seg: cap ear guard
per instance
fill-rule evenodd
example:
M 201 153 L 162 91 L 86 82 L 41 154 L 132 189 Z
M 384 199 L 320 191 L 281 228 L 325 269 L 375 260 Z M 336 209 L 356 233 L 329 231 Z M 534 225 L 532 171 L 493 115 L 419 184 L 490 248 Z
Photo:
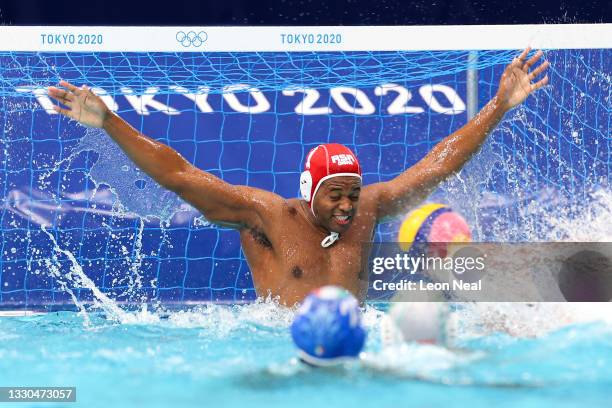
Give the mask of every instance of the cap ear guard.
M 300 180 L 300 190 L 302 197 L 305 201 L 310 202 L 311 198 L 312 182 L 312 177 L 310 171 L 306 170 L 301 173 Z

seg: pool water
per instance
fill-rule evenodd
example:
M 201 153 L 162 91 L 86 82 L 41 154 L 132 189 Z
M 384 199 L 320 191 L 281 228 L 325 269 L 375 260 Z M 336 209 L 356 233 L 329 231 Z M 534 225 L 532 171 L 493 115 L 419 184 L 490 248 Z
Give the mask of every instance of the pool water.
M 106 317 L 105 311 L 88 313 L 60 312 L 32 316 L 0 318 L 0 384 L 4 386 L 77 386 L 77 403 L 67 403 L 63 406 L 122 407 L 279 406 L 439 407 L 444 406 L 485 407 L 532 407 L 553 406 L 558 407 L 609 406 L 609 391 L 612 384 L 612 327 L 609 322 L 596 319 L 545 328 L 534 319 L 529 320 L 529 313 L 538 313 L 549 322 L 559 317 L 549 311 L 533 309 L 506 317 L 517 321 L 507 323 L 514 331 L 483 327 L 483 318 L 474 318 L 486 305 L 454 311 L 455 317 L 462 326 L 449 348 L 429 345 L 402 345 L 383 349 L 378 338 L 379 324 L 383 312 L 369 306 L 364 315 L 369 335 L 362 359 L 340 367 L 320 369 L 305 366 L 297 361 L 288 328 L 294 311 L 267 302 L 239 306 L 208 305 L 183 311 L 131 312 L 123 322 Z M 591 305 L 587 308 L 605 317 L 604 306 Z

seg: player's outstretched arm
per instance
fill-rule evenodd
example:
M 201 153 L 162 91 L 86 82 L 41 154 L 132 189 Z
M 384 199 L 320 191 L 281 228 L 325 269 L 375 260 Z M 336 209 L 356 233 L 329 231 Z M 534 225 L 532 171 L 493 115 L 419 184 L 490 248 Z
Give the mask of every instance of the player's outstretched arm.
M 542 51 L 538 51 L 530 59 L 526 59 L 531 49 L 527 48 L 507 66 L 501 77 L 498 90 L 494 98 L 471 120 L 464 126 L 441 141 L 419 162 L 389 182 L 375 184 L 369 187 L 378 201 L 378 219 L 400 215 L 423 200 L 444 180 L 461 169 L 466 162 L 479 150 L 488 135 L 500 121 L 506 112 L 524 101 L 530 94 L 548 83 L 548 76 L 536 81 L 537 77 L 545 71 L 549 64 L 545 61 L 536 65 L 543 55 Z
M 227 183 L 211 174 L 198 169 L 187 161 L 175 150 L 140 133 L 108 108 L 101 99 L 85 86 L 79 88 L 65 81 L 60 81 L 62 88 L 50 87 L 48 91 L 50 96 L 63 105 L 53 107 L 56 111 L 87 126 L 104 129 L 138 167 L 165 188 L 172 190 L 203 213 L 209 221 L 239 228 L 243 226 L 260 224 L 262 214 L 274 207 L 273 204 L 279 202 L 282 198 L 270 192 L 244 186 L 235 186 Z

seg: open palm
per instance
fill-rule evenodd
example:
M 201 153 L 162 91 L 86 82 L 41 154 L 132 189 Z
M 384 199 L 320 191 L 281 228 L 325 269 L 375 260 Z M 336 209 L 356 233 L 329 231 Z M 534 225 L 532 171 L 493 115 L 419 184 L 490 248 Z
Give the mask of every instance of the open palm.
M 60 81 L 60 85 L 66 89 L 51 87 L 48 88 L 48 95 L 66 107 L 54 106 L 55 111 L 77 121 L 86 126 L 100 128 L 103 126 L 104 122 L 110 111 L 101 98 L 97 96 L 86 86 L 79 88 L 66 81 Z
M 537 52 L 527 61 L 526 58 L 532 48 L 526 48 L 519 57 L 515 58 L 506 68 L 501 78 L 497 95 L 501 103 L 505 104 L 506 108 L 510 109 L 524 101 L 530 94 L 548 83 L 548 76 L 544 76 L 541 80 L 534 82 L 535 78 L 547 69 L 549 65 L 548 61 L 542 62 L 529 73 L 530 68 L 539 61 L 543 54 L 541 50 Z

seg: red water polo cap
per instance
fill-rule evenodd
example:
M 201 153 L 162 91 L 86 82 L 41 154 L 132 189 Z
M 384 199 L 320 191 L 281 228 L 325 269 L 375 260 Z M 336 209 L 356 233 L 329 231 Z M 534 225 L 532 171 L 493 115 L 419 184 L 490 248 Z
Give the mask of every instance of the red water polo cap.
M 352 176 L 361 178 L 361 167 L 354 153 L 347 146 L 331 143 L 333 144 L 322 144 L 312 149 L 306 157 L 305 168 L 300 177 L 300 189 L 302 198 L 308 202 L 311 208 L 316 194 L 321 185 L 324 181 L 333 177 L 344 176 Z

